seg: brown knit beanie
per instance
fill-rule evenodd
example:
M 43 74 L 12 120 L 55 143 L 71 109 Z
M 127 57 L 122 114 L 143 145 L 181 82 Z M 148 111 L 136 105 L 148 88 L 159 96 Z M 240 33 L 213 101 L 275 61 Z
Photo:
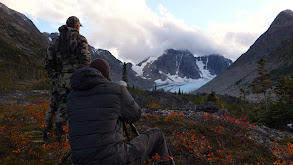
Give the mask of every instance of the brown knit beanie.
M 104 77 L 110 80 L 110 70 L 108 62 L 106 60 L 98 58 L 99 59 L 96 59 L 90 63 L 90 67 L 92 67 L 100 71 Z

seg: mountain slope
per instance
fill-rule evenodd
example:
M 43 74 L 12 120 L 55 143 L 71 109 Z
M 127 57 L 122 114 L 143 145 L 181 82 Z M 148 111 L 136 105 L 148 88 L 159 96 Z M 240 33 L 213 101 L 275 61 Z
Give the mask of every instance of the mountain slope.
M 5 4 L 0 3 L 0 66 L 0 75 L 1 88 L 0 90 L 4 90 L 5 88 L 12 87 L 11 83 L 19 80 L 30 79 L 41 79 L 43 72 L 41 68 L 43 63 L 44 54 L 46 46 L 49 44 L 49 40 L 44 36 L 26 16 L 16 11 L 10 9 L 4 5 Z
M 265 66 L 268 71 L 272 72 L 272 77 L 276 79 L 282 74 L 288 74 L 293 72 L 293 12 L 290 10 L 285 10 L 278 14 L 278 15 L 273 22 L 266 32 L 260 36 L 250 48 L 247 52 L 242 55 L 225 71 L 219 75 L 214 79 L 196 91 L 199 92 L 209 92 L 214 91 L 217 93 L 227 94 L 235 96 L 239 96 L 239 88 L 249 89 L 249 85 L 256 76 L 257 61 L 262 58 L 267 61 Z
M 0 29 L 1 53 L 1 57 L 9 58 L 7 49 L 12 49 L 16 52 L 23 53 L 24 56 L 36 57 L 39 58 L 44 55 L 39 53 L 48 45 L 49 41 L 35 26 L 31 20 L 30 20 L 24 15 L 5 6 L 4 4 L 0 3 Z M 3 46 L 6 45 L 6 47 Z M 14 55 L 16 54 L 11 54 Z

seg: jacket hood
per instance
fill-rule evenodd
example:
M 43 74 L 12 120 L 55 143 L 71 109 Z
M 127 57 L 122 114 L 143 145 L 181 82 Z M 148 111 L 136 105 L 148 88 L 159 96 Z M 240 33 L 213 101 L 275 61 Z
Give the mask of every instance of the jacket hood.
M 101 73 L 100 71 L 91 67 L 85 67 L 83 68 L 82 68 L 75 70 L 71 77 L 71 79 L 70 81 L 72 89 L 78 91 L 83 90 L 87 90 L 92 88 L 99 84 L 104 83 L 110 81 L 104 77 Z

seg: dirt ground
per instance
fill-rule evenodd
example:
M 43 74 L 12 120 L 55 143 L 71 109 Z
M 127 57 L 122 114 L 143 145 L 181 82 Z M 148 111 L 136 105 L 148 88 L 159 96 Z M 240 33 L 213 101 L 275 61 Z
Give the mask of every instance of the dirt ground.
M 49 91 L 45 90 L 32 90 L 30 91 L 17 91 L 7 92 L 3 94 L 0 94 L 0 105 L 7 105 L 22 104 L 26 105 L 29 104 L 33 104 L 40 101 L 41 100 L 45 100 L 49 101 Z

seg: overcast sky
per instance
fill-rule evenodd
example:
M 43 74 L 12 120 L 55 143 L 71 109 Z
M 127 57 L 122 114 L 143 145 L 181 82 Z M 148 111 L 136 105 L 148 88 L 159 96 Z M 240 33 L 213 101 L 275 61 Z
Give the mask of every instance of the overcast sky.
M 122 61 L 131 62 L 136 64 L 150 56 L 159 56 L 168 48 L 187 50 L 196 55 L 220 54 L 234 61 L 250 47 L 260 35 L 266 31 L 278 13 L 285 9 L 289 9 L 293 10 L 293 0 L 188 0 L 69 0 L 1 0 L 5 5 L 28 16 L 35 24 L 41 32 L 57 32 L 58 27 L 65 23 L 67 18 L 72 15 L 77 16 L 81 21 L 84 27 L 82 27 L 80 33 L 88 39 L 88 43 L 98 49 L 99 48 L 109 50 L 114 56 Z

